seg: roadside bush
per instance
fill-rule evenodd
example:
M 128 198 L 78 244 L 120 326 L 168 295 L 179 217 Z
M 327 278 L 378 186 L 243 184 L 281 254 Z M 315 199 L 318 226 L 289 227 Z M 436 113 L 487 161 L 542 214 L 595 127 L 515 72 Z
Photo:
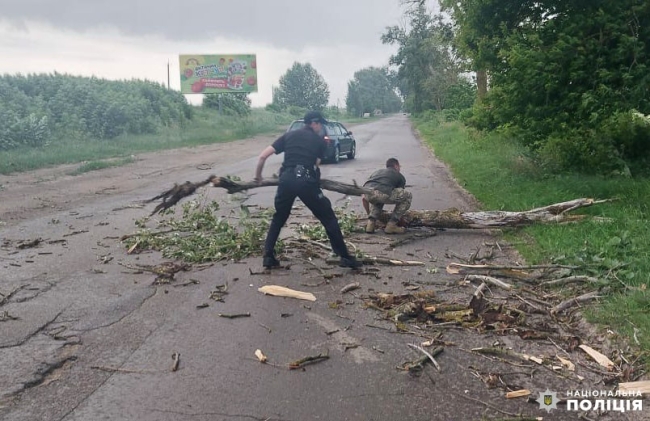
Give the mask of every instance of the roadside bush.
M 458 121 L 460 116 L 460 110 L 456 109 L 443 109 L 441 112 L 441 116 L 442 118 L 445 122 Z
M 462 110 L 467 109 L 472 107 L 477 97 L 477 91 L 476 84 L 472 81 L 471 81 L 462 78 L 455 84 L 448 86 L 446 91 L 445 108 Z
M 471 109 L 464 110 L 461 116 L 461 121 L 468 126 L 482 131 L 485 130 L 494 130 L 499 127 L 499 123 L 486 97 L 485 101 L 479 101 L 475 102 Z
M 650 118 L 634 111 L 616 113 L 606 119 L 595 129 L 576 129 L 552 135 L 537 145 L 540 158 L 547 168 L 557 170 L 575 170 L 588 174 L 622 175 L 626 176 L 647 173 L 646 163 L 650 160 Z
M 26 117 L 21 119 L 14 116 L 13 121 L 4 121 L 4 127 L 0 126 L 0 150 L 6 150 L 15 148 L 24 145 L 24 146 L 37 147 L 47 144 L 50 138 L 50 130 L 48 116 L 43 116 L 39 117 L 35 114 L 31 114 Z
M 290 106 L 286 109 L 287 113 L 297 118 L 302 118 L 308 110 L 307 109 L 303 107 L 294 106 Z
M 650 115 L 647 116 L 635 111 L 621 113 L 617 113 L 608 119 L 604 121 L 601 127 L 601 133 L 608 138 L 610 138 L 612 143 L 626 161 L 633 162 L 650 158 Z
M 282 107 L 278 104 L 272 103 L 270 103 L 265 106 L 265 110 L 268 111 L 277 113 L 281 113 L 283 111 Z
M 238 116 L 246 116 L 251 114 L 251 101 L 247 93 L 230 93 L 226 94 L 206 94 L 203 101 L 203 106 L 214 109 L 219 109 L 220 103 L 222 112 L 225 115 Z

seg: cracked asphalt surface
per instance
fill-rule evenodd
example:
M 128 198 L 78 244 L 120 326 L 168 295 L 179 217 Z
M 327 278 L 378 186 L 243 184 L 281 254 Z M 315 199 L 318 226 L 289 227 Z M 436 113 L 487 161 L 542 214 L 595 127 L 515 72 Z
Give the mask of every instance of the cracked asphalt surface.
M 171 284 L 155 285 L 153 273 L 136 273 L 125 266 L 158 264 L 165 260 L 158 253 L 128 254 L 119 237 L 136 231 L 135 221 L 147 215 L 156 204 L 141 205 L 176 182 L 204 180 L 210 173 L 252 178 L 258 153 L 275 137 L 258 137 L 235 142 L 139 155 L 131 165 L 73 176 L 74 165 L 9 176 L 0 176 L 1 194 L 0 311 L 12 317 L 0 323 L 0 419 L 18 421 L 136 420 L 140 421 L 195 420 L 462 420 L 505 419 L 517 414 L 548 420 L 577 420 L 580 414 L 561 407 L 550 414 L 524 399 L 506 399 L 503 386 L 490 387 L 480 378 L 498 372 L 510 387 L 530 389 L 535 397 L 542 391 L 601 390 L 599 374 L 578 368 L 583 381 L 529 364 L 510 365 L 469 351 L 474 348 L 498 345 L 532 355 L 555 356 L 559 350 L 547 341 L 522 340 L 517 335 L 482 334 L 464 329 L 442 329 L 445 351 L 437 357 L 441 372 L 428 365 L 419 377 L 395 368 L 421 356 L 407 345 L 420 342 L 431 333 L 423 331 L 421 336 L 401 334 L 375 310 L 364 307 L 363 295 L 380 292 L 405 293 L 407 285 L 420 285 L 446 301 L 467 303 L 474 289 L 443 270 L 449 263 L 501 240 L 486 230 L 448 230 L 387 250 L 391 238 L 382 234 L 355 234 L 346 239 L 370 255 L 423 261 L 424 267 L 372 266 L 377 270 L 356 272 L 327 265 L 325 250 L 310 264 L 293 249 L 282 258 L 291 269 L 262 273 L 260 258 L 218 263 L 179 273 Z M 418 140 L 405 116 L 393 116 L 352 127 L 358 143 L 358 159 L 322 166 L 323 177 L 345 182 L 362 181 L 391 155 L 398 158 L 414 196 L 412 209 L 475 209 L 474 201 L 455 182 L 446 167 Z M 247 205 L 272 206 L 274 188 L 257 188 L 244 199 L 234 200 L 220 189 L 205 187 L 195 198 L 202 201 L 219 200 L 225 215 L 245 200 Z M 316 302 L 266 296 L 256 289 L 271 283 L 314 293 Z M 298 370 L 287 370 L 288 362 L 327 351 L 330 359 Z M 294 225 L 310 220 L 308 212 L 299 205 L 282 234 L 291 237 Z M 210 291 L 227 282 L 229 292 L 222 303 L 209 300 Z M 512 263 L 518 257 L 503 243 L 494 261 Z M 643 419 L 644 413 L 609 413 L 592 419 Z M 278 170 L 282 157 L 271 157 L 264 170 L 267 177 Z M 342 295 L 339 288 L 351 282 L 360 282 L 361 289 Z M 349 198 L 326 191 L 335 206 L 342 206 Z M 260 365 L 253 352 L 261 348 L 272 364 Z M 227 319 L 218 314 L 250 313 L 252 317 Z M 179 369 L 172 372 L 172 353 L 180 353 Z M 360 199 L 352 198 L 349 208 L 361 213 Z M 335 277 L 326 283 L 314 264 Z M 19 248 L 22 243 L 40 238 L 37 247 Z M 575 353 L 569 358 L 585 361 L 586 356 Z

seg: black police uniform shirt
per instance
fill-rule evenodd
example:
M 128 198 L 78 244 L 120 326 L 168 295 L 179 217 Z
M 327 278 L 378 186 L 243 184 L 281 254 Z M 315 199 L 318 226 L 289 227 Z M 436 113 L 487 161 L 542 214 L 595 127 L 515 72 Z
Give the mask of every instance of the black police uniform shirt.
M 277 154 L 284 153 L 283 167 L 288 168 L 294 167 L 301 164 L 307 168 L 312 168 L 316 165 L 316 160 L 324 157 L 326 150 L 326 143 L 322 138 L 311 129 L 306 127 L 306 128 L 288 132 L 279 137 L 272 145 Z
M 366 187 L 377 190 L 386 194 L 390 194 L 394 188 L 404 188 L 406 183 L 405 177 L 394 168 L 385 168 L 376 171 L 371 175 L 364 185 Z

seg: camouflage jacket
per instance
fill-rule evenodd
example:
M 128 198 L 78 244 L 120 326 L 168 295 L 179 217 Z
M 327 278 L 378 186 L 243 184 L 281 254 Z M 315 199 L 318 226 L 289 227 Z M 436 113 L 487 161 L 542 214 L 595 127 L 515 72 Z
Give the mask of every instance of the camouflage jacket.
M 398 171 L 392 168 L 385 168 L 375 171 L 371 175 L 364 185 L 364 187 L 378 190 L 383 193 L 390 194 L 394 188 L 404 188 L 406 184 L 405 177 Z

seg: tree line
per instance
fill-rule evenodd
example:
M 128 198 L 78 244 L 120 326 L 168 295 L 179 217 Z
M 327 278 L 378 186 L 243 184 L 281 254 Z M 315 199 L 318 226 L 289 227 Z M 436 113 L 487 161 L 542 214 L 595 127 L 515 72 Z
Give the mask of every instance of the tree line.
M 272 103 L 268 105 L 267 109 L 278 111 L 285 111 L 298 116 L 306 110 L 316 110 L 336 113 L 335 107 L 328 107 L 330 94 L 329 87 L 325 80 L 311 64 L 295 62 L 279 80 L 279 86 L 274 88 Z M 397 87 L 394 82 L 394 76 L 385 65 L 385 67 L 369 67 L 354 72 L 353 79 L 349 81 L 345 103 L 347 114 L 358 116 L 379 110 L 383 113 L 394 113 L 402 110 L 402 101 L 398 93 Z

